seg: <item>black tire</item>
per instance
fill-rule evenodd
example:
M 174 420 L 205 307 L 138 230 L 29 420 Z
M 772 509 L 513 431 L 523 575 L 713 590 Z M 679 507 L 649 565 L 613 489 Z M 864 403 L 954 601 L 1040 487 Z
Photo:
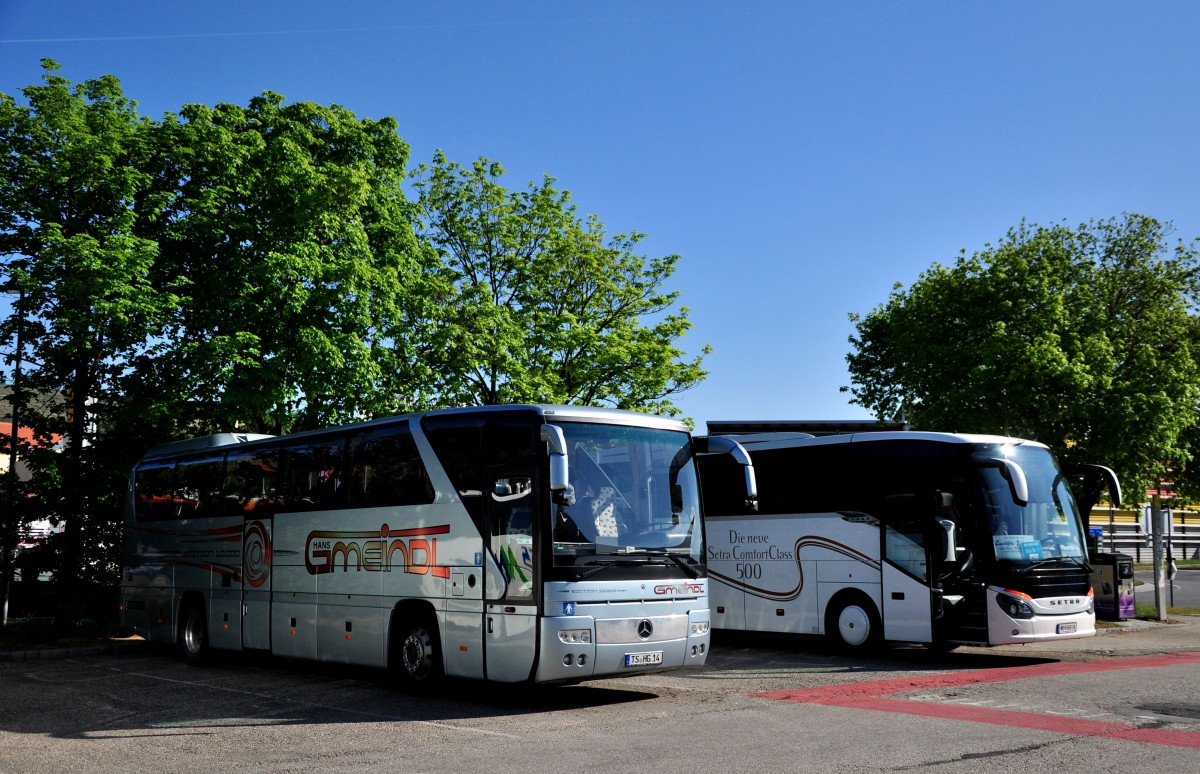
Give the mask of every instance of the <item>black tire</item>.
M 395 615 L 405 617 L 393 624 L 389 661 L 391 670 L 400 688 L 413 693 L 426 693 L 440 685 L 444 677 L 444 671 L 438 630 L 431 617 L 426 615 L 408 617 L 400 610 Z
M 206 616 L 202 607 L 193 603 L 183 607 L 180 619 L 178 642 L 180 653 L 189 664 L 196 665 L 204 663 L 208 658 L 210 649 L 209 644 Z
M 875 604 L 863 593 L 842 593 L 831 600 L 826 613 L 826 635 L 833 644 L 851 652 L 865 652 L 877 648 L 882 641 L 882 627 Z

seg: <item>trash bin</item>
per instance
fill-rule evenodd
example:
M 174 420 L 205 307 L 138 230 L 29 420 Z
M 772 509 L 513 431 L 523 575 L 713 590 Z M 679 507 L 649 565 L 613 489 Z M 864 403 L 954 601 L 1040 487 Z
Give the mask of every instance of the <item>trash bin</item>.
M 1090 577 L 1094 593 L 1095 610 L 1098 617 L 1107 620 L 1123 620 L 1135 617 L 1133 558 L 1128 555 L 1093 551 L 1089 553 L 1089 562 L 1093 569 Z

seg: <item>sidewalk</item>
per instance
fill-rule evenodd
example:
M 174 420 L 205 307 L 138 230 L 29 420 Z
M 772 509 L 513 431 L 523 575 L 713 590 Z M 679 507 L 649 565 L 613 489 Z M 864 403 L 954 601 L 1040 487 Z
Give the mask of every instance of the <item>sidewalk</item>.
M 1013 648 L 1015 652 L 1035 651 L 1050 656 L 1061 654 L 1125 655 L 1200 651 L 1200 616 L 1173 615 L 1165 622 L 1134 619 L 1112 622 L 1100 622 L 1103 626 L 1097 628 L 1097 637 L 1044 642 L 998 647 L 1004 649 Z

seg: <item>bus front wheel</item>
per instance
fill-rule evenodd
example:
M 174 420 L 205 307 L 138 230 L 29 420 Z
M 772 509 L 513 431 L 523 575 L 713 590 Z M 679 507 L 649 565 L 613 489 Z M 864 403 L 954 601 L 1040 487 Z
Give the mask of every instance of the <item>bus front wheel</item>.
M 431 623 L 426 616 L 421 616 L 398 624 L 393 631 L 392 652 L 390 660 L 392 669 L 401 687 L 407 690 L 419 692 L 430 690 L 442 680 L 443 670 L 436 626 Z
M 862 593 L 853 593 L 840 595 L 830 602 L 826 616 L 826 634 L 833 642 L 853 651 L 865 651 L 877 646 L 882 638 L 881 624 L 874 603 Z
M 207 656 L 209 648 L 206 617 L 203 609 L 194 603 L 187 606 L 182 613 L 179 634 L 179 646 L 184 659 L 190 664 L 201 664 Z

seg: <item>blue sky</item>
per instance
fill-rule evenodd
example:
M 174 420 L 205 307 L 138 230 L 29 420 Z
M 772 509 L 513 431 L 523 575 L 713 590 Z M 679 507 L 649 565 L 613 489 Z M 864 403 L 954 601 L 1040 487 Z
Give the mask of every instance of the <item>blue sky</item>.
M 43 0 L 0 0 L 0 91 L 11 95 L 41 79 L 40 58 L 55 58 L 74 81 L 112 73 L 152 119 L 191 103 L 241 103 L 268 89 L 293 100 L 342 105 L 361 117 L 395 116 L 416 163 L 429 161 L 437 148 L 464 164 L 482 155 L 504 164 L 510 189 L 550 174 L 613 233 L 641 230 L 645 254 L 683 256 L 672 282 L 695 325 L 680 344 L 692 354 L 711 344 L 707 381 L 675 401 L 702 428 L 708 419 L 866 419 L 838 388 L 848 384 L 849 312 L 865 313 L 885 301 L 894 283 L 911 284 L 926 268 L 995 242 L 1021 221 L 1078 223 L 1138 211 L 1175 224 L 1177 238 L 1200 237 L 1200 45 L 1200 3 L 1190 2 L 706 2 L 417 2 L 374 0 L 211 0 L 187 3 Z

